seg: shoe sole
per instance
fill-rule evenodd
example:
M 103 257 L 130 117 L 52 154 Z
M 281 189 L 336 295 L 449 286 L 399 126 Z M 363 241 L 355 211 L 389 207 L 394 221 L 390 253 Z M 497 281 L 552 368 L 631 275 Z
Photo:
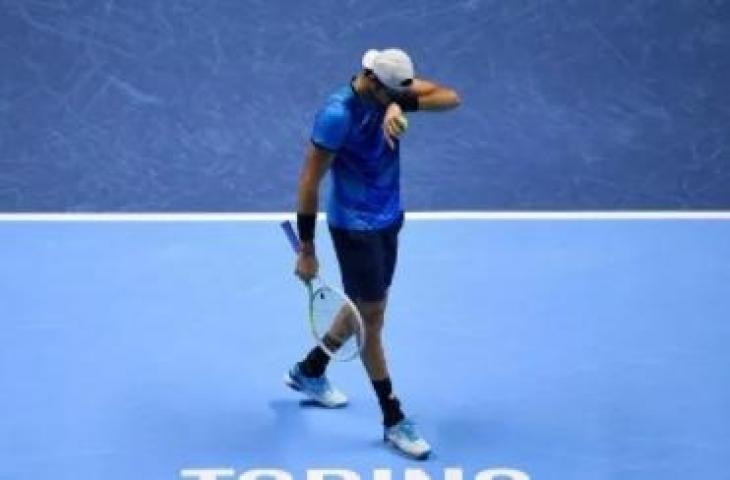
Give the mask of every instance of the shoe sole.
M 384 436 L 383 441 L 389 446 L 399 454 L 409 459 L 413 459 L 421 461 L 427 460 L 431 454 L 431 450 L 428 451 L 420 455 L 415 455 L 405 451 L 398 447 L 398 445 L 393 441 Z

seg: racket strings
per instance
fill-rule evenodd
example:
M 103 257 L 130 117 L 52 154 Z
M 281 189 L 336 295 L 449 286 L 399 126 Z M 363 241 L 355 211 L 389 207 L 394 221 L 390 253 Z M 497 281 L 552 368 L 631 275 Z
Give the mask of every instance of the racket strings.
M 345 338 L 338 338 L 332 335 L 331 333 L 327 332 L 321 339 L 326 348 L 333 352 L 337 351 L 347 339 Z
M 335 357 L 351 358 L 359 352 L 362 346 L 363 335 L 360 317 L 349 302 L 344 299 L 342 295 L 331 289 L 325 287 L 316 291 L 313 297 L 312 310 L 313 330 L 320 343 L 329 354 Z

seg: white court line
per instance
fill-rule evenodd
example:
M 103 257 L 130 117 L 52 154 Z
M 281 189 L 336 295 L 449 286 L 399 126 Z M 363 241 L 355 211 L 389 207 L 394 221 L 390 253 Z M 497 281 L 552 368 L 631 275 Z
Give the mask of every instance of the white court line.
M 580 221 L 605 220 L 730 220 L 730 211 L 432 211 L 430 212 L 406 212 L 406 219 L 414 221 L 437 221 L 460 220 L 487 221 Z M 294 213 L 278 212 L 260 213 L 0 213 L 0 222 L 273 222 L 295 219 Z M 324 214 L 320 213 L 319 220 L 325 220 Z

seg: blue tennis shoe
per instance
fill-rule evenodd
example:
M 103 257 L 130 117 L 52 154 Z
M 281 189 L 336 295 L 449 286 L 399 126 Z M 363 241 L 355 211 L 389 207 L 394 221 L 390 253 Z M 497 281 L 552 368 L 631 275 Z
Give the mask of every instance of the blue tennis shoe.
M 346 395 L 331 385 L 325 374 L 319 377 L 308 377 L 302 374 L 299 364 L 295 364 L 289 372 L 284 377 L 284 383 L 294 390 L 302 393 L 319 404 L 327 408 L 337 408 L 344 407 L 348 401 Z
M 413 422 L 408 419 L 403 419 L 398 423 L 390 427 L 386 427 L 384 433 L 384 441 L 390 444 L 402 453 L 412 458 L 419 460 L 426 460 L 431 452 L 431 447 L 418 433 Z

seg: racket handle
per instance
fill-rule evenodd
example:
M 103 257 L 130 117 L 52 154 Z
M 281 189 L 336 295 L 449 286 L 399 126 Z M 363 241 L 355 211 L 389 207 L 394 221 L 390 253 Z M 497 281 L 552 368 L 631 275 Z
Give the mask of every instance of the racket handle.
M 297 235 L 295 232 L 293 227 L 290 221 L 285 221 L 280 224 L 295 253 L 299 253 L 301 248 L 301 244 Z

